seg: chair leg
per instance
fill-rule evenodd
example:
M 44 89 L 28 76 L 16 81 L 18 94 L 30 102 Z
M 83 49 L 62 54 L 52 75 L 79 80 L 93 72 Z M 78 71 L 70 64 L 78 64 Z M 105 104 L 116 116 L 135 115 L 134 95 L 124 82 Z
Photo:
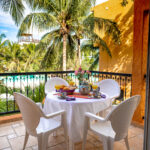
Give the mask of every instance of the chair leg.
M 66 144 L 66 146 L 67 150 L 69 149 L 68 136 L 68 132 L 66 118 L 66 113 L 64 113 L 61 118 L 62 122 L 62 125 L 64 129 L 64 133 Z
M 66 127 L 64 127 L 64 133 L 66 144 L 67 150 L 68 150 L 69 143 L 68 140 L 68 136 Z
M 74 146 L 75 148 L 75 143 L 73 143 L 70 139 L 69 142 L 69 150 L 74 150 L 75 149 Z
M 43 134 L 42 139 L 42 150 L 46 150 L 48 144 L 48 140 L 49 134 Z
M 105 139 L 104 137 L 102 141 L 103 143 L 103 150 L 113 150 L 114 148 L 113 149 L 114 145 L 114 140 L 113 139 L 109 137 L 105 137 Z
M 127 135 L 124 140 L 125 140 L 125 142 L 127 150 L 130 150 L 129 146 L 128 137 Z
M 108 140 L 108 150 L 113 150 L 114 148 L 114 139 L 113 139 L 109 137 Z
M 43 140 L 42 134 L 40 134 L 37 136 L 38 140 L 38 150 L 42 150 Z
M 83 137 L 82 150 L 85 150 L 85 146 L 87 137 L 89 122 L 89 120 L 86 116 L 84 122 L 84 126 L 83 131 L 84 129 L 83 133 Z
M 85 150 L 85 146 L 87 137 L 87 130 L 89 129 L 84 129 L 83 140 L 82 146 L 82 150 Z
M 26 146 L 29 136 L 29 135 L 26 130 L 24 143 L 23 150 L 24 150 Z

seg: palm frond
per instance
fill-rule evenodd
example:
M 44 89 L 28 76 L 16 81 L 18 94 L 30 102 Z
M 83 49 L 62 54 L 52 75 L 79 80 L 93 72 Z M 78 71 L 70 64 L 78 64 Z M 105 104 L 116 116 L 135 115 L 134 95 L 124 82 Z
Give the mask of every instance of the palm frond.
M 97 67 L 97 66 L 99 62 L 99 52 L 97 52 L 94 57 L 94 62 L 90 65 L 89 70 L 92 70 Z
M 46 41 L 50 42 L 52 40 L 50 39 L 56 36 L 56 35 L 60 35 L 60 29 L 56 28 L 57 29 L 54 29 L 51 31 L 44 34 L 41 38 L 42 41 Z
M 118 28 L 117 23 L 109 19 L 99 18 L 94 18 L 95 23 L 97 26 L 99 30 L 104 29 L 108 35 L 112 35 L 112 39 L 116 42 L 119 42 L 120 40 L 120 30 Z
M 59 9 L 58 6 L 58 0 L 53 1 L 55 0 L 26 0 L 27 3 L 30 8 L 35 11 L 36 10 L 42 10 L 53 13 L 55 12 L 55 14 L 58 14 Z
M 78 14 L 77 12 L 78 17 L 81 16 L 86 16 L 90 13 L 91 7 L 92 9 L 94 2 L 95 4 L 95 0 L 80 0 L 80 2 L 77 8 L 76 7 Z
M 15 21 L 16 25 L 20 25 L 19 24 L 22 20 L 24 12 L 25 7 L 24 6 L 22 2 L 22 0 L 1 0 L 0 3 L 0 4 L 2 7 L 2 8 L 5 12 L 9 12 L 12 17 L 13 20 Z
M 97 47 L 95 47 L 92 40 L 86 40 L 82 42 L 81 47 L 81 51 L 83 52 L 90 51 L 88 52 L 92 51 L 90 52 L 95 51 L 99 51 L 99 46 Z
M 51 28 L 55 26 L 56 24 L 56 18 L 54 16 L 47 13 L 32 13 L 28 15 L 27 15 L 25 19 L 23 21 L 19 29 L 17 37 L 18 36 L 19 36 L 23 33 L 28 31 L 31 27 L 35 27 L 41 31 L 50 29 Z
M 106 51 L 110 57 L 112 57 L 111 53 L 105 41 L 98 36 L 97 34 L 93 33 L 91 36 L 91 38 L 93 42 L 94 43 L 98 44 L 99 48 L 102 50 L 106 50 Z
M 121 4 L 124 8 L 128 3 L 128 0 L 122 0 Z

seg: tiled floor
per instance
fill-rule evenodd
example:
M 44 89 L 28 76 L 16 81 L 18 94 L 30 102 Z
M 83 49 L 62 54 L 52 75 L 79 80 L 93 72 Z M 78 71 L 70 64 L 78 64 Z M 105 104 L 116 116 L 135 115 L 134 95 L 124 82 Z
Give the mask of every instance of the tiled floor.
M 17 122 L 10 123 L 8 124 L 4 124 L 0 125 L 0 150 L 22 150 L 24 139 L 25 128 L 22 120 Z M 129 140 L 130 150 L 142 150 L 143 146 L 143 133 L 144 133 L 143 129 L 132 126 L 130 126 L 129 131 Z M 66 150 L 66 146 L 64 140 L 64 138 L 62 130 L 60 130 L 57 132 L 57 136 L 55 137 L 51 135 L 49 138 L 48 150 Z M 89 132 L 86 146 L 86 150 L 103 150 L 102 144 L 98 139 L 98 137 L 97 137 L 90 132 Z M 37 139 L 34 137 L 30 136 L 27 145 L 26 150 L 38 150 L 37 143 Z M 126 150 L 126 148 L 123 140 L 119 142 L 115 142 L 114 146 L 114 150 Z M 81 150 L 82 143 L 76 143 L 75 146 L 75 150 Z

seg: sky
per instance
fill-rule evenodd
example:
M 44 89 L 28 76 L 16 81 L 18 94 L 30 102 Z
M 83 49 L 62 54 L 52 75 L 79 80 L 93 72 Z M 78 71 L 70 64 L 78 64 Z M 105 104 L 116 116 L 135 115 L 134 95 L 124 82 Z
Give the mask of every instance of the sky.
M 19 27 L 15 25 L 15 24 L 11 17 L 8 13 L 4 13 L 0 7 L 0 34 L 3 33 L 6 35 L 7 39 L 9 39 L 11 41 L 16 42 L 18 41 L 16 36 L 17 36 L 18 29 Z M 33 37 L 36 39 L 40 39 L 41 37 L 44 33 L 45 32 L 41 33 L 40 33 L 36 31 L 33 33 Z M 24 3 L 26 10 L 25 8 L 25 12 L 24 16 L 28 15 L 31 12 L 27 5 Z M 96 2 L 96 6 L 97 5 L 106 1 L 108 0 L 97 0 Z

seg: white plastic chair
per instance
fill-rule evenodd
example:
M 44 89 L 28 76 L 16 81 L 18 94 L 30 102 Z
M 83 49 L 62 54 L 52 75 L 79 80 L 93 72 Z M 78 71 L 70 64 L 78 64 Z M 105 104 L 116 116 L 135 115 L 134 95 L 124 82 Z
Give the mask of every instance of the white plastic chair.
M 103 80 L 97 83 L 97 84 L 100 88 L 100 92 L 105 93 L 111 98 L 114 99 L 120 96 L 120 87 L 118 83 L 119 82 L 114 81 L 116 80 L 110 79 L 107 79 Z
M 46 82 L 45 87 L 45 92 L 46 96 L 49 92 L 55 91 L 55 85 L 64 85 L 69 86 L 68 82 L 63 79 L 58 77 L 53 77 L 55 78 L 52 78 Z
M 100 88 L 100 92 L 107 94 L 112 100 L 112 103 L 115 99 L 116 98 L 120 96 L 120 87 L 118 83 L 119 82 L 114 81 L 116 80 L 110 79 L 106 79 L 101 81 L 97 83 L 96 83 Z M 111 102 L 111 106 L 108 108 L 102 111 L 101 111 L 99 115 L 103 117 L 107 115 L 105 114 L 109 114 L 107 113 L 110 112 L 115 106 L 115 105 L 113 106 Z
M 19 93 L 14 93 L 15 100 L 16 100 L 22 115 L 23 120 L 25 125 L 26 131 L 24 144 L 23 149 L 24 150 L 28 140 L 29 134 L 38 138 L 38 149 L 41 150 L 46 150 L 48 142 L 48 138 L 50 134 L 59 128 L 63 127 L 64 129 L 64 133 L 66 141 L 67 147 L 68 149 L 68 140 L 66 120 L 66 112 L 63 110 L 51 114 L 45 115 L 43 112 L 32 100 L 23 95 Z M 57 121 L 54 119 L 53 118 L 57 116 L 61 116 L 61 121 Z
M 86 113 L 85 114 L 84 126 L 83 137 L 83 141 L 82 150 L 86 149 L 85 148 L 85 144 L 88 130 L 92 131 L 100 137 L 100 139 L 103 143 L 104 150 L 113 150 L 113 145 L 115 141 L 119 141 L 123 139 L 124 139 L 126 144 L 127 150 L 129 150 L 128 137 L 128 129 L 131 123 L 132 118 L 135 111 L 139 103 L 140 99 L 141 96 L 137 95 L 126 100 L 121 103 L 109 113 L 107 117 L 105 118 L 100 117 L 88 112 Z M 97 122 L 93 123 L 94 124 L 90 123 L 90 119 L 91 119 L 97 120 Z

